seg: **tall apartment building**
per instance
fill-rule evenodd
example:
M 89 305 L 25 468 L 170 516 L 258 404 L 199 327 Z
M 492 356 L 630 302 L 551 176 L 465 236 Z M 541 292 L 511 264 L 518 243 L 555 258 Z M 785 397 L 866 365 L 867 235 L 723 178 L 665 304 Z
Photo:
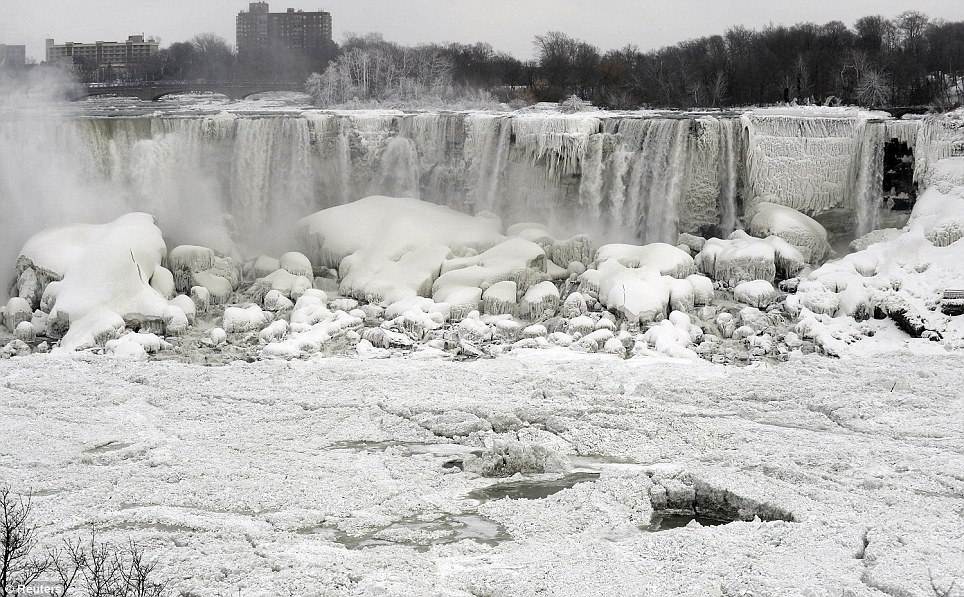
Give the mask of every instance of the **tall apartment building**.
M 254 2 L 249 5 L 249 10 L 238 14 L 236 23 L 237 46 L 239 57 L 243 60 L 255 60 L 276 49 L 283 49 L 298 55 L 313 58 L 325 56 L 332 43 L 332 18 L 330 13 L 322 11 L 306 12 L 290 8 L 284 13 L 270 13 L 268 2 Z
M 26 45 L 10 45 L 0 44 L 0 69 L 7 68 L 23 68 L 26 63 Z
M 145 39 L 143 35 L 131 35 L 126 42 L 113 42 L 99 41 L 92 43 L 81 43 L 67 42 L 63 44 L 56 44 L 53 39 L 46 39 L 46 62 L 51 63 L 76 63 L 87 62 L 97 67 L 108 67 L 122 69 L 134 64 L 141 63 L 159 52 L 159 42 L 153 39 Z

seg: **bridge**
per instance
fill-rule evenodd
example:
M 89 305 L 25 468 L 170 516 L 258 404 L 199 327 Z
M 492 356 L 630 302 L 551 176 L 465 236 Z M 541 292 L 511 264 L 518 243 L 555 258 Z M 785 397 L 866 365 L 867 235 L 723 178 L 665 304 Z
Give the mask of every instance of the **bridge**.
M 215 93 L 224 95 L 233 100 L 240 100 L 259 93 L 284 91 L 295 92 L 304 92 L 304 82 L 264 82 L 221 83 L 195 82 L 158 82 L 138 84 L 109 86 L 88 85 L 73 98 L 79 100 L 89 97 L 104 96 L 134 97 L 144 101 L 157 101 L 169 95 L 199 93 Z

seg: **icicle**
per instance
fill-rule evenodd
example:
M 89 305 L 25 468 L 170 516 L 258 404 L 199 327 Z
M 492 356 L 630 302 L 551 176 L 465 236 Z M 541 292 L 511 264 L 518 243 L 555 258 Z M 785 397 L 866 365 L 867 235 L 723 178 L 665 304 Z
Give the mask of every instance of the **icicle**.
M 853 187 L 852 179 L 853 163 L 857 153 L 857 131 L 860 121 L 855 114 L 839 117 L 770 115 L 751 112 L 742 116 L 743 127 L 748 131 L 749 143 L 746 153 L 747 199 L 754 202 L 769 201 L 788 206 L 811 216 L 850 202 L 849 194 Z

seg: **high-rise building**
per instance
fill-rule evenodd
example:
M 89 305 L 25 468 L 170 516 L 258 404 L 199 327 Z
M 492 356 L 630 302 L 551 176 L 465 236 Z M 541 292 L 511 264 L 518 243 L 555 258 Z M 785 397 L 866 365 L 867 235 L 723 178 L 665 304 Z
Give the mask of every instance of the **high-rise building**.
M 126 42 L 113 42 L 99 41 L 92 43 L 81 43 L 67 42 L 63 44 L 56 44 L 53 39 L 46 39 L 46 62 L 51 63 L 66 63 L 79 64 L 85 62 L 94 67 L 109 67 L 122 69 L 132 65 L 142 63 L 159 52 L 159 42 L 153 39 L 145 39 L 143 35 L 131 35 Z
M 242 11 L 237 15 L 236 27 L 238 55 L 244 61 L 257 60 L 276 50 L 283 50 L 293 54 L 311 58 L 324 58 L 332 45 L 332 18 L 330 13 L 324 11 L 306 12 L 290 8 L 284 13 L 270 13 L 268 2 L 255 2 L 250 4 L 247 12 Z
M 0 44 L 0 69 L 7 68 L 23 68 L 26 63 L 26 45 L 10 45 Z

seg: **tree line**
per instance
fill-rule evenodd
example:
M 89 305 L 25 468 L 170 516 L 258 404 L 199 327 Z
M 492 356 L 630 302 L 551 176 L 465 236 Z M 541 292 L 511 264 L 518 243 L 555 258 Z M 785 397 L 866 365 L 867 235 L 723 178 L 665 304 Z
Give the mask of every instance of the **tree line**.
M 920 106 L 953 107 L 964 94 L 964 22 L 934 21 L 918 11 L 907 11 L 892 19 L 877 15 L 861 18 L 851 27 L 837 20 L 821 25 L 806 23 L 753 30 L 737 25 L 718 35 L 698 38 L 646 52 L 633 45 L 606 51 L 560 31 L 534 37 L 535 60 L 522 61 L 487 44 L 432 44 L 409 47 L 384 40 L 380 35 L 352 36 L 316 56 L 306 56 L 281 48 L 273 48 L 254 59 L 240 59 L 226 40 L 211 34 L 202 34 L 187 42 L 175 43 L 125 75 L 136 80 L 307 81 L 307 89 L 320 104 L 328 105 L 358 100 L 418 99 L 428 96 L 450 99 L 485 92 L 498 101 L 559 101 L 575 95 L 598 106 L 623 109 L 642 107 L 724 107 L 784 102 L 857 104 L 872 107 Z
M 941 110 L 957 105 L 964 94 L 964 22 L 933 21 L 920 12 L 907 11 L 892 19 L 874 15 L 859 19 L 852 28 L 838 21 L 767 27 L 758 31 L 733 26 L 723 34 L 694 39 L 645 53 L 633 45 L 604 52 L 596 46 L 562 32 L 551 32 L 534 37 L 536 60 L 527 63 L 494 51 L 488 44 L 404 47 L 374 36 L 350 38 L 334 61 L 309 79 L 309 90 L 323 106 L 355 99 L 411 99 L 423 95 L 451 97 L 472 89 L 490 90 L 499 100 L 560 101 L 573 95 L 603 107 L 627 109 L 643 106 L 684 108 L 701 107 L 725 107 L 783 102 L 860 104 L 868 107 L 933 106 Z
M 735 26 L 721 35 L 698 38 L 646 53 L 633 46 L 601 53 L 595 46 L 555 31 L 535 38 L 539 61 L 539 75 L 533 90 L 540 99 L 558 99 L 571 93 L 609 107 L 626 108 L 642 105 L 676 107 L 721 107 L 777 102 L 850 103 L 871 107 L 936 104 L 943 108 L 960 99 L 964 74 L 964 22 L 933 21 L 920 12 L 907 11 L 892 19 L 872 15 L 858 20 L 852 29 L 838 20 L 821 25 L 803 23 L 791 26 L 769 26 L 759 31 Z

